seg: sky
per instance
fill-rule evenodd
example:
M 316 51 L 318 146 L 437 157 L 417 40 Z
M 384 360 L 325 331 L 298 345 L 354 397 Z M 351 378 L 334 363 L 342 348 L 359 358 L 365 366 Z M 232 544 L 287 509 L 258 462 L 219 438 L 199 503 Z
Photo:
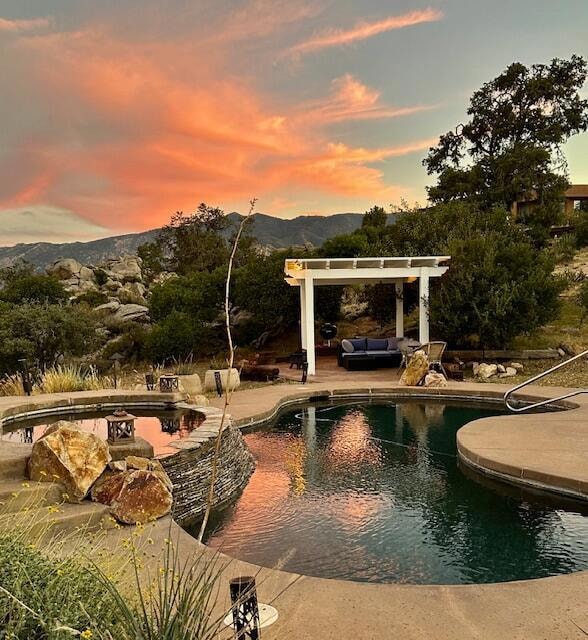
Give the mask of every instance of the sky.
M 0 0 L 0 246 L 24 242 L 86 240 L 165 225 L 174 211 L 192 212 L 201 201 L 231 211 L 246 211 L 251 198 L 257 198 L 257 211 L 285 218 L 365 210 L 375 204 L 426 203 L 426 185 L 432 183 L 421 162 L 440 135 L 464 120 L 470 94 L 514 61 L 530 64 L 577 53 L 588 57 L 588 0 L 424 0 L 420 2 L 397 0 L 47 0 Z M 572 183 L 588 183 L 588 135 L 576 137 L 565 146 Z

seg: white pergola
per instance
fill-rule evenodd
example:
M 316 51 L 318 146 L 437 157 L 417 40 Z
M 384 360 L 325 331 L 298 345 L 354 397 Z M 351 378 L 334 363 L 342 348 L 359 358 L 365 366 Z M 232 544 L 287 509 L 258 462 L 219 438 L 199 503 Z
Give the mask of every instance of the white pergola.
M 311 259 L 285 259 L 285 280 L 292 286 L 300 287 L 301 327 L 301 338 L 302 348 L 307 350 L 308 374 L 312 376 L 316 373 L 314 323 L 314 286 L 389 283 L 394 283 L 396 288 L 396 337 L 404 336 L 404 315 L 403 294 L 404 282 L 419 281 L 419 342 L 424 343 L 429 341 L 429 319 L 427 311 L 427 304 L 429 296 L 429 278 L 442 276 L 448 269 L 449 256 L 421 256 L 417 257 L 390 257 Z

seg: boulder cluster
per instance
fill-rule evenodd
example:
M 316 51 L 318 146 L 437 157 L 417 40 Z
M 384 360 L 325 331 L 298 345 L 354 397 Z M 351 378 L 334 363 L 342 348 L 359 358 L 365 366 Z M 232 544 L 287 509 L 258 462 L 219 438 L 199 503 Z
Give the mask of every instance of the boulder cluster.
M 513 377 L 524 370 L 523 364 L 516 362 L 507 363 L 506 365 L 500 364 L 472 362 L 473 375 L 477 378 L 484 381 L 493 378 L 508 378 Z
M 105 302 L 97 306 L 97 309 L 113 315 L 115 319 L 123 321 L 131 320 L 141 322 L 149 322 L 149 311 L 147 305 L 148 290 L 143 278 L 142 269 L 142 260 L 138 256 L 126 255 L 117 259 L 111 260 L 102 266 L 83 265 L 73 258 L 60 259 L 47 268 L 47 273 L 59 279 L 73 299 L 92 292 L 103 294 Z
M 78 503 L 90 496 L 92 500 L 109 506 L 112 516 L 122 523 L 127 524 L 143 523 L 164 516 L 171 511 L 173 501 L 172 484 L 159 461 L 130 455 L 123 460 L 112 461 L 107 442 L 96 435 L 82 430 L 72 423 L 61 421 L 47 429 L 46 433 L 34 444 L 28 464 L 29 479 L 40 482 L 53 482 L 62 485 L 64 502 Z

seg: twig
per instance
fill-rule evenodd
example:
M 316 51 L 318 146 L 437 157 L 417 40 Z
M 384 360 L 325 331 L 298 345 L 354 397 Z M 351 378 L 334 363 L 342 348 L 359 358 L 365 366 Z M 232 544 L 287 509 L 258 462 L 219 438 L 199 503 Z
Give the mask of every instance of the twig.
M 250 201 L 250 207 L 246 216 L 242 219 L 235 237 L 233 241 L 233 245 L 228 264 L 228 271 L 225 286 L 225 326 L 229 351 L 229 356 L 227 360 L 228 367 L 227 378 L 225 386 L 224 402 L 222 414 L 218 433 L 216 438 L 211 471 L 211 478 L 204 517 L 200 529 L 197 541 L 202 542 L 204 534 L 209 518 L 215 494 L 214 487 L 216 480 L 222 437 L 225 425 L 228 408 L 233 391 L 230 375 L 234 362 L 234 347 L 230 325 L 230 305 L 229 301 L 230 289 L 230 282 L 234 260 L 242 233 L 246 223 L 254 211 L 257 199 L 255 198 Z

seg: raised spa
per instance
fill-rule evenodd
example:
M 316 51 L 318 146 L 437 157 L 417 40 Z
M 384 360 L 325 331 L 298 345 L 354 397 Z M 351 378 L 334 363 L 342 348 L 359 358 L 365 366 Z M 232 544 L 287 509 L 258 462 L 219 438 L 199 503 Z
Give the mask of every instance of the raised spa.
M 460 465 L 456 456 L 456 430 L 474 419 L 503 413 L 499 405 L 413 400 L 375 404 L 366 402 L 329 406 L 309 406 L 282 413 L 272 428 L 248 434 L 245 438 L 258 466 L 239 499 L 212 519 L 206 542 L 232 556 L 264 566 L 321 577 L 362 581 L 425 584 L 463 584 L 519 580 L 564 574 L 588 568 L 588 520 L 577 505 L 549 499 L 485 479 Z

